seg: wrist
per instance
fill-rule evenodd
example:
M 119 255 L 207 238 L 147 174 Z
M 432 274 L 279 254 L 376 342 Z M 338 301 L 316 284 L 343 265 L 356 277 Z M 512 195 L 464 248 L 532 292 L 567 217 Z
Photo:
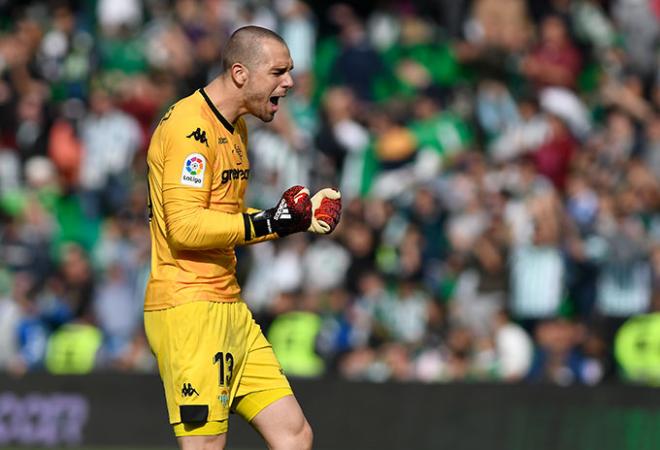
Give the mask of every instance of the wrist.
M 265 211 L 260 211 L 260 212 L 248 215 L 250 221 L 251 229 L 254 238 L 258 238 L 278 231 L 274 229 L 274 222 L 272 218 L 271 210 L 267 210 Z

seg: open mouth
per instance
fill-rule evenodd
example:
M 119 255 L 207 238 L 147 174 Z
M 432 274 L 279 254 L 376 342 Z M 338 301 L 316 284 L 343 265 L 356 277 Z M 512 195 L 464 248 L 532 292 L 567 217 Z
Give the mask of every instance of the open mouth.
M 270 103 L 276 106 L 277 106 L 280 98 L 279 96 L 273 96 L 271 97 L 270 98 Z

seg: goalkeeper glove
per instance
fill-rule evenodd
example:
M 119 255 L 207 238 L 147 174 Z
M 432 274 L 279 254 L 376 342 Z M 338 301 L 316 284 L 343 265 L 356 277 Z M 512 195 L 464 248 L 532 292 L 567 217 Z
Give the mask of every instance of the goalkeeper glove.
M 252 214 L 246 214 L 245 216 L 249 223 L 253 237 L 257 238 L 269 234 L 276 233 L 280 236 L 285 236 L 293 233 L 307 230 L 310 225 L 312 218 L 312 206 L 309 195 L 309 190 L 301 186 L 297 185 L 290 188 L 283 193 L 281 199 L 275 207 Z
M 335 229 L 340 219 L 341 213 L 341 195 L 339 191 L 331 188 L 326 188 L 317 192 L 311 199 L 312 209 L 312 215 L 311 224 L 307 230 L 319 234 L 329 234 Z

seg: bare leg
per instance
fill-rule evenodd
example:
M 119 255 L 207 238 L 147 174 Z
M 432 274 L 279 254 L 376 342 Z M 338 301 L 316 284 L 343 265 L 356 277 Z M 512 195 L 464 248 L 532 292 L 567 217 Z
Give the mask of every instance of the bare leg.
M 176 437 L 181 450 L 224 450 L 226 443 L 226 433 L 218 435 L 202 436 L 184 436 Z
M 313 435 L 312 430 L 303 413 L 301 408 L 294 396 L 289 395 L 274 402 L 265 408 L 256 415 L 251 423 L 263 437 L 271 450 L 311 450 L 312 446 Z

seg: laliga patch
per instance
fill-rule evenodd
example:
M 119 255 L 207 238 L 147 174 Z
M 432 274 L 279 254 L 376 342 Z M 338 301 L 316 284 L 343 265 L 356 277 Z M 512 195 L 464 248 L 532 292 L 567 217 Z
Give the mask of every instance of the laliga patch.
M 194 187 L 203 187 L 204 173 L 206 167 L 206 161 L 204 156 L 194 152 L 186 157 L 182 171 L 181 180 L 181 184 L 182 184 Z

